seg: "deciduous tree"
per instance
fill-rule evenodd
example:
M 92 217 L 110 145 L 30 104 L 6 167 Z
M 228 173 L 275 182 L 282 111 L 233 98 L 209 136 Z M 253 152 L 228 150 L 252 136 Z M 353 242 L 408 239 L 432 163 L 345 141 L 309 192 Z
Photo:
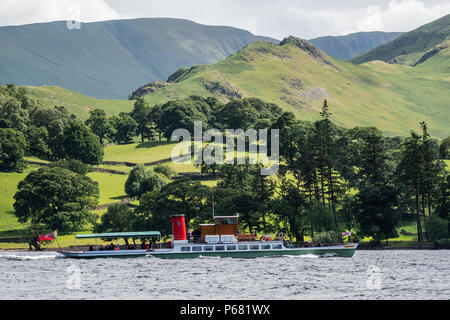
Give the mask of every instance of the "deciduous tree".
M 84 123 L 90 128 L 93 133 L 99 137 L 101 145 L 103 143 L 105 138 L 109 136 L 113 133 L 113 128 L 110 121 L 109 122 L 104 110 L 100 109 L 95 109 L 90 112 L 90 117 Z
M 14 197 L 15 201 L 14 206 L 16 216 L 21 223 L 29 222 L 37 225 L 41 224 L 52 230 L 66 231 L 79 229 L 89 222 L 95 222 L 96 215 L 88 211 L 89 208 L 94 208 L 97 204 L 99 193 L 98 183 L 93 181 L 89 177 L 58 167 L 50 168 L 45 166 L 40 169 L 30 172 L 24 180 L 19 183 L 17 192 Z
M 24 157 L 27 145 L 24 135 L 22 133 L 10 128 L 4 129 L 0 127 L 0 170 L 5 171 L 21 171 L 27 166 L 23 158 Z

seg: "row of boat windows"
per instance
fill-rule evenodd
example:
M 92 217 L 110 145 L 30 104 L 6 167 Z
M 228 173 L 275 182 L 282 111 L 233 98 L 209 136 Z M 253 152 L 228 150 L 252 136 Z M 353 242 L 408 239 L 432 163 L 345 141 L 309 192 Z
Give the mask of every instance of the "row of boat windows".
M 189 246 L 181 247 L 181 251 L 185 252 L 194 251 L 192 252 L 209 251 L 227 251 L 244 250 L 242 251 L 249 250 L 259 250 L 282 249 L 282 245 L 280 244 L 267 244 L 263 245 L 230 245 L 224 246 L 226 245 L 206 246 Z

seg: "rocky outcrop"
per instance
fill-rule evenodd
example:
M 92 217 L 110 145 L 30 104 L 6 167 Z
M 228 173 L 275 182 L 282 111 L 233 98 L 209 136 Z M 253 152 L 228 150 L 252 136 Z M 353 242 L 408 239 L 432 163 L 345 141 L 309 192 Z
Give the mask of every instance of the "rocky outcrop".
M 413 66 L 414 67 L 426 61 L 432 57 L 438 54 L 445 49 L 447 49 L 449 46 L 450 40 L 448 40 L 434 47 L 425 53 Z
M 291 36 L 289 36 L 281 41 L 279 45 L 281 46 L 288 45 L 292 45 L 297 47 L 306 53 L 310 56 L 315 60 L 323 64 L 332 65 L 332 64 L 326 57 L 324 53 L 309 42 L 303 39 L 298 38 Z
M 171 84 L 179 82 L 189 77 L 193 74 L 202 69 L 202 66 L 195 65 L 191 67 L 181 68 L 176 71 L 170 75 L 166 81 L 157 81 L 146 84 L 142 86 L 132 93 L 129 97 L 130 100 L 133 100 L 139 97 L 145 96 L 147 94 L 152 93 L 158 90 L 166 88 L 171 88 Z
M 166 87 L 170 85 L 169 83 L 161 81 L 155 81 L 157 82 L 152 82 L 147 84 L 140 87 L 129 96 L 129 100 L 134 100 L 139 97 L 143 96 L 149 93 L 155 92 L 155 91 Z
M 185 68 L 181 68 L 179 69 L 169 76 L 166 82 L 171 83 L 175 83 L 184 80 L 203 68 L 203 66 L 193 65 L 195 66 Z
M 214 93 L 218 93 L 226 97 L 226 98 L 231 100 L 236 98 L 241 100 L 242 96 L 240 92 L 239 93 L 239 88 L 232 85 L 232 84 L 225 80 L 206 80 L 204 84 L 205 88 L 210 92 L 214 94 Z

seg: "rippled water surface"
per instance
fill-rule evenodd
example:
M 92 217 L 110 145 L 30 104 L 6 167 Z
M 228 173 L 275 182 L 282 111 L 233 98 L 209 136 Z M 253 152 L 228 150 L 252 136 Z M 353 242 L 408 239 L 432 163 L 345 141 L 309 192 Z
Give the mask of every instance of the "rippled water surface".
M 204 258 L 185 260 L 166 260 L 148 257 L 121 259 L 113 258 L 86 260 L 75 260 L 63 258 L 57 253 L 0 252 L 0 299 L 219 299 L 419 299 L 450 299 L 450 250 L 434 251 L 429 250 L 368 251 L 358 250 L 352 258 L 319 258 L 312 256 L 284 257 L 249 259 L 215 258 Z

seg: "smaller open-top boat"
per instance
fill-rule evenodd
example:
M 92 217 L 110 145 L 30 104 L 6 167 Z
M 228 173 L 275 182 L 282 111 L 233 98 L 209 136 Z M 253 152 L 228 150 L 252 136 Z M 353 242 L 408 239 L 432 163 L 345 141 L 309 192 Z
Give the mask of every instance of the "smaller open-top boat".
M 133 245 L 119 246 L 115 245 L 111 242 L 111 244 L 106 246 L 91 245 L 87 251 L 60 251 L 60 253 L 69 258 L 90 258 L 113 257 L 139 257 L 149 255 L 151 240 L 153 239 L 160 240 L 161 236 L 159 231 L 145 231 L 143 232 L 121 232 L 109 233 L 87 234 L 79 234 L 75 236 L 75 245 L 77 250 L 77 239 L 92 239 L 90 238 L 101 239 L 110 241 L 117 239 L 133 239 Z M 136 244 L 134 240 L 139 240 L 141 244 Z

